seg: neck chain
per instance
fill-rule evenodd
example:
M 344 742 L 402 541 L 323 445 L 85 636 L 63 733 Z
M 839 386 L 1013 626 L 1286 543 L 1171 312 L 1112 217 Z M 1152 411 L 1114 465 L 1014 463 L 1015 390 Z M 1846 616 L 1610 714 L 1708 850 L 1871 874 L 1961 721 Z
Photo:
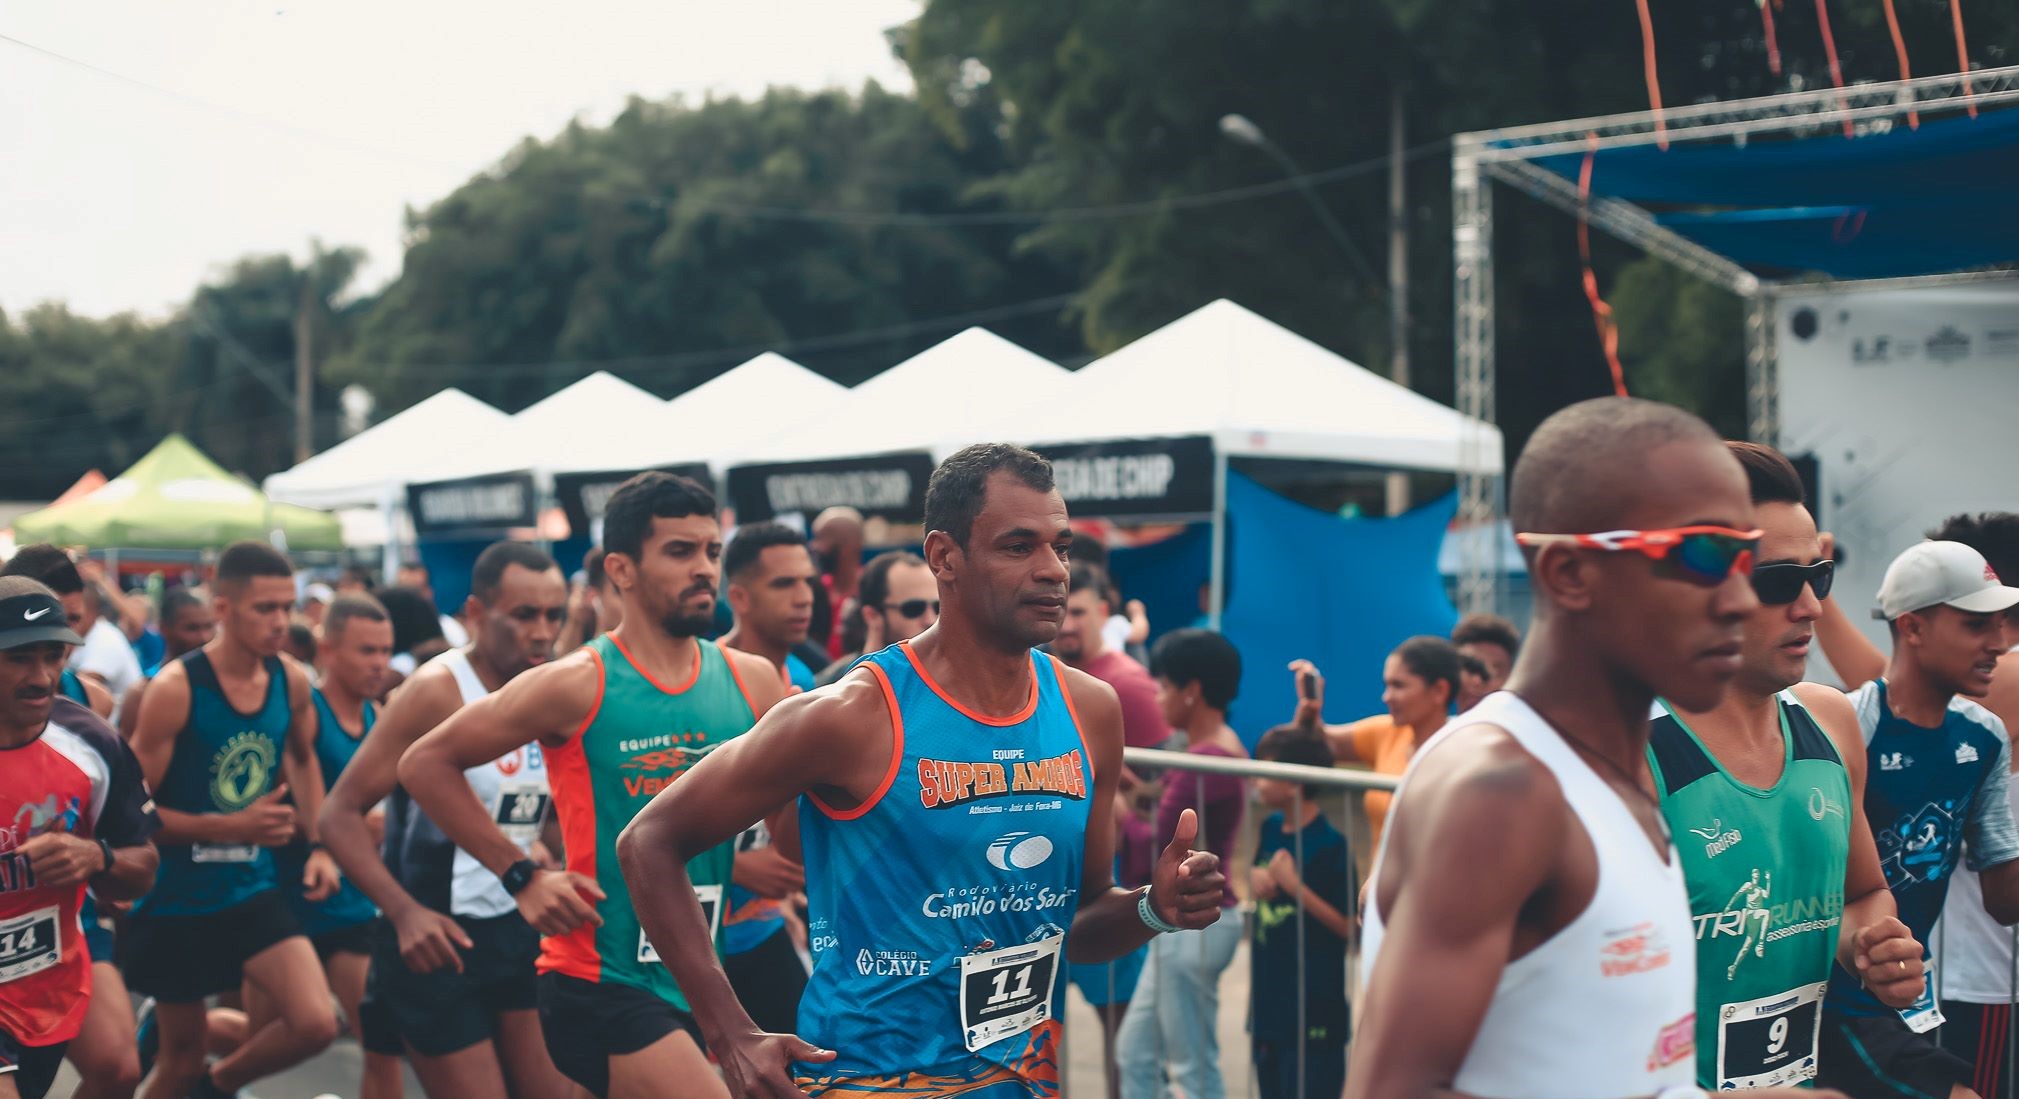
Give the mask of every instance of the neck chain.
M 1647 793 L 1638 779 L 1604 754 L 1599 752 L 1578 738 L 1559 730 L 1559 735 L 1583 757 L 1589 760 L 1597 760 L 1608 770 L 1625 781 L 1638 797 L 1654 810 L 1654 816 L 1660 823 L 1665 840 L 1669 835 L 1669 830 L 1657 799 Z

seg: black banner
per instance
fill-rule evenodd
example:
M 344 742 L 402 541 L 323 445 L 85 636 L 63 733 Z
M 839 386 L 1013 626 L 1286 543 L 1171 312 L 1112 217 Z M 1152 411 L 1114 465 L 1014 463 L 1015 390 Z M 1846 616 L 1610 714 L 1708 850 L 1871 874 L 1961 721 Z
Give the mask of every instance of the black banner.
M 1036 448 L 1052 463 L 1058 488 L 1072 515 L 1086 518 L 1120 516 L 1177 516 L 1209 514 L 1213 507 L 1213 447 L 1208 437 L 1188 437 L 1172 439 L 1120 440 L 1079 445 Z
M 609 471 L 558 473 L 554 475 L 555 493 L 575 536 L 590 537 L 603 516 L 610 495 L 625 482 L 644 470 L 615 470 Z M 711 471 L 705 463 L 692 463 L 654 468 L 697 481 L 712 492 L 715 488 Z
M 925 452 L 907 452 L 874 457 L 756 465 L 733 468 L 728 473 L 728 491 L 739 523 L 762 521 L 787 513 L 799 513 L 810 519 L 826 507 L 845 505 L 891 521 L 915 523 L 922 520 L 925 488 L 935 463 Z
M 537 497 L 531 473 L 513 473 L 408 485 L 408 507 L 417 535 L 424 536 L 454 533 L 491 532 L 509 528 L 532 527 L 537 523 Z

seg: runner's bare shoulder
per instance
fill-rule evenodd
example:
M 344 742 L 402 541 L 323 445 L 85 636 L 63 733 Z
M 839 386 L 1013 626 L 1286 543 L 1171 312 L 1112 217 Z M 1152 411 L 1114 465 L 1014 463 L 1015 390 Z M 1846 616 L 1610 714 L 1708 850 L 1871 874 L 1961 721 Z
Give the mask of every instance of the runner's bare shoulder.
M 1484 723 L 1458 727 L 1441 736 L 1420 755 L 1390 815 L 1387 860 L 1402 873 L 1399 881 L 1384 871 L 1378 886 L 1384 911 L 1401 883 L 1441 879 L 1474 891 L 1484 876 L 1515 886 L 1540 884 L 1559 862 L 1568 805 L 1555 775 L 1503 727 Z M 1526 897 L 1518 887 L 1508 895 Z

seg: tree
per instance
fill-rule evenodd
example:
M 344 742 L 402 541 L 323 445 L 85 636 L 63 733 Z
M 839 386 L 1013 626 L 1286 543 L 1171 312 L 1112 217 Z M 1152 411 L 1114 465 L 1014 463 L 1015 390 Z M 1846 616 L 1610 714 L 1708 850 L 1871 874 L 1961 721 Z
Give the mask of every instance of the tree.
M 773 91 L 757 101 L 632 103 L 605 129 L 575 124 L 548 142 L 526 141 L 499 166 L 412 218 L 403 274 L 376 299 L 336 374 L 365 384 L 395 409 L 451 384 L 509 409 L 521 407 L 599 366 L 662 394 L 678 393 L 771 345 L 896 330 L 895 334 L 786 351 L 815 368 L 850 383 L 951 334 L 953 326 L 924 324 L 934 318 L 1062 293 L 1071 286 L 1051 264 L 1013 254 L 1014 231 L 991 225 L 889 224 L 885 215 L 983 213 L 1002 204 L 967 194 L 972 183 L 1006 169 L 1002 146 L 982 127 L 951 135 L 929 121 L 913 100 L 869 86 L 859 95 Z M 1072 355 L 1077 343 L 1040 312 L 1035 319 L 991 326 L 1044 352 Z

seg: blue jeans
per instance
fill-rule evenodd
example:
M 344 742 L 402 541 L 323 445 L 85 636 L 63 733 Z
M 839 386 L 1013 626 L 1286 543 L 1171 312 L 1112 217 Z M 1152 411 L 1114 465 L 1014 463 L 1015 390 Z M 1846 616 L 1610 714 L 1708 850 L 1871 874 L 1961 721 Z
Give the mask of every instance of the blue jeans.
M 1122 1099 L 1157 1099 L 1170 1093 L 1165 1085 L 1166 1070 L 1188 1099 L 1225 1099 L 1217 1039 L 1218 982 L 1243 937 L 1242 916 L 1238 908 L 1226 908 L 1216 923 L 1202 931 L 1186 931 L 1159 936 L 1150 943 L 1150 953 L 1116 1040 Z

